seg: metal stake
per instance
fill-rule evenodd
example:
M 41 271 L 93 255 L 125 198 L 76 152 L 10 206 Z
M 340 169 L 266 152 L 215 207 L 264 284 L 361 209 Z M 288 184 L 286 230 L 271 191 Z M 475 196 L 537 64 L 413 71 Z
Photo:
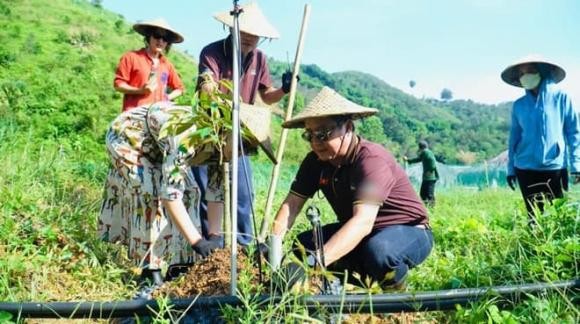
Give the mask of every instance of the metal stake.
M 240 77 L 241 55 L 240 42 L 239 15 L 243 12 L 238 4 L 238 0 L 234 0 L 233 3 L 234 8 L 230 13 L 233 17 L 232 43 L 233 71 L 232 110 L 232 156 L 231 161 L 232 165 L 231 172 L 232 179 L 231 184 L 231 276 L 230 293 L 232 296 L 236 295 L 237 285 L 237 220 L 238 190 L 238 159 L 240 124 L 239 120 L 240 98 Z

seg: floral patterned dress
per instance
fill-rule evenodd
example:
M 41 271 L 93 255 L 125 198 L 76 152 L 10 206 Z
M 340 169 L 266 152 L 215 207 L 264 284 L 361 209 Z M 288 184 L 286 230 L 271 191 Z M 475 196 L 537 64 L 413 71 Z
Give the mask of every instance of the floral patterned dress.
M 201 224 L 198 209 L 200 198 L 200 190 L 194 179 L 190 168 L 196 154 L 194 148 L 189 149 L 179 144 L 182 139 L 195 130 L 195 126 L 178 135 L 159 138 L 160 129 L 172 114 L 191 113 L 189 107 L 174 106 L 168 103 L 158 103 L 152 105 L 135 108 L 121 114 L 113 122 L 106 135 L 106 146 L 113 166 L 108 175 L 105 187 L 104 198 L 98 224 L 99 233 L 103 240 L 111 242 L 121 242 L 127 245 L 130 259 L 140 268 L 159 269 L 167 265 L 195 262 L 197 257 L 189 243 L 172 222 L 162 204 L 162 200 L 182 200 L 195 227 L 201 232 Z M 211 197 L 222 197 L 221 192 L 211 192 L 220 186 L 215 183 L 208 187 L 206 199 L 216 201 Z M 210 181 L 217 181 L 218 177 L 210 177 Z

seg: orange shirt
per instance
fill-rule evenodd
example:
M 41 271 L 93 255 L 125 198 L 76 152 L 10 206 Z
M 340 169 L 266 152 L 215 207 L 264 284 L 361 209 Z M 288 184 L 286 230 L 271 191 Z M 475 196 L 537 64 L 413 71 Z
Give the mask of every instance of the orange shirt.
M 153 92 L 148 95 L 136 94 L 125 94 L 123 101 L 123 111 L 136 107 L 161 101 L 168 101 L 167 95 L 172 91 L 178 89 L 183 91 L 184 86 L 173 66 L 164 56 L 160 56 L 156 74 L 157 80 L 157 87 Z M 124 82 L 131 86 L 139 88 L 146 84 L 152 71 L 153 61 L 144 48 L 142 49 L 128 52 L 122 56 L 116 70 L 114 85 L 118 86 Z

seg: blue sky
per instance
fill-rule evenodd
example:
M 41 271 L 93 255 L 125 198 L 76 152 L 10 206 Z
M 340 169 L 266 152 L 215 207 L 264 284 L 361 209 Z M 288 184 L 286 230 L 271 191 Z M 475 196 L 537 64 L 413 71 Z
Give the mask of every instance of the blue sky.
M 264 42 L 259 46 L 267 55 L 282 61 L 294 58 L 304 7 L 307 3 L 311 5 L 311 14 L 303 52 L 302 63 L 318 65 L 328 72 L 356 70 L 373 74 L 395 87 L 419 97 L 438 97 L 444 87 L 451 89 L 455 98 L 467 98 L 482 102 L 491 103 L 512 100 L 521 95 L 523 90 L 503 84 L 499 76 L 502 70 L 517 59 L 532 53 L 540 54 L 563 67 L 568 75 L 561 86 L 574 96 L 580 98 L 580 0 L 572 0 L 345 0 L 341 1 L 319 0 L 257 0 L 268 19 L 278 28 L 282 38 Z M 217 0 L 103 0 L 103 7 L 123 15 L 129 22 L 162 17 L 185 36 L 186 41 L 177 47 L 197 57 L 203 46 L 227 35 L 227 31 L 211 16 L 216 12 L 230 10 L 233 1 Z M 415 88 L 409 88 L 409 80 L 416 80 Z

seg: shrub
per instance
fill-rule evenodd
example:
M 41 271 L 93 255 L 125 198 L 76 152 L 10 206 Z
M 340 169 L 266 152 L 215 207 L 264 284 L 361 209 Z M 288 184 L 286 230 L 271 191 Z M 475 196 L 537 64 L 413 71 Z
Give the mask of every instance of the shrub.
M 36 55 L 42 53 L 42 49 L 41 45 L 36 38 L 36 36 L 32 33 L 30 33 L 27 38 L 23 46 L 22 47 L 22 51 L 26 53 Z
M 122 19 L 118 19 L 117 21 L 116 19 L 114 26 L 115 26 L 115 30 L 120 34 L 122 30 L 124 25 L 124 21 Z
M 0 103 L 4 103 L 13 110 L 17 110 L 25 108 L 24 102 L 24 98 L 26 94 L 26 90 L 27 86 L 26 82 L 19 80 L 8 80 L 0 84 Z
M 69 31 L 68 38 L 71 45 L 83 48 L 83 47 L 87 47 L 95 43 L 99 37 L 99 33 L 95 30 L 85 29 L 73 29 Z
M 0 3 L 0 15 L 9 16 L 11 15 L 11 9 L 6 5 L 2 3 Z
M 0 66 L 5 67 L 7 67 L 17 60 L 16 54 L 12 53 L 5 49 L 0 49 Z

